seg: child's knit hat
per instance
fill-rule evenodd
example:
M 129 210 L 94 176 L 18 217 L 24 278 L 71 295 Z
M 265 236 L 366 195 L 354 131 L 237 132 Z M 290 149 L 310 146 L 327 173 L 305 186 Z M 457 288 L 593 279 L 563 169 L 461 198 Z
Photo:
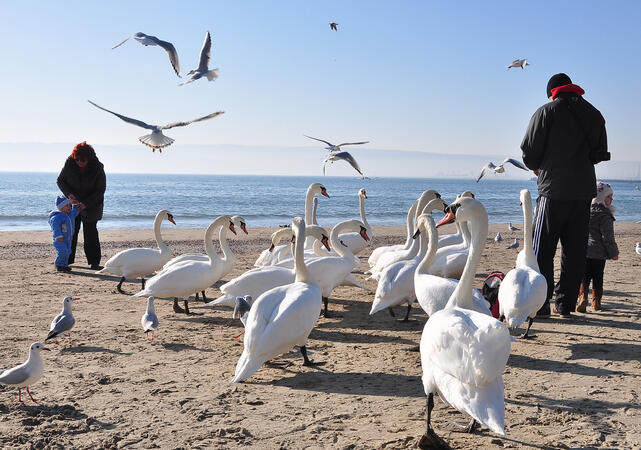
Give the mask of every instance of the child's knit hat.
M 61 209 L 63 208 L 69 204 L 70 204 L 70 200 L 64 196 L 58 196 L 56 199 L 56 206 L 59 211 L 63 210 Z
M 597 193 L 596 197 L 592 200 L 592 204 L 600 204 L 605 206 L 605 198 L 610 195 L 613 194 L 613 190 L 611 186 L 607 183 L 599 181 L 597 184 Z M 613 205 L 610 205 L 609 208 L 614 215 L 616 209 Z

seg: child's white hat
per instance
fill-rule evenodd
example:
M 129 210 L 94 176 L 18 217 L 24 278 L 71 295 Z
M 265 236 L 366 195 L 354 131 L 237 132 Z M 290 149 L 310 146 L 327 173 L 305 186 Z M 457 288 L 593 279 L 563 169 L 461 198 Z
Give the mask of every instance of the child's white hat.
M 56 199 L 56 206 L 59 211 L 63 210 L 61 209 L 63 208 L 69 204 L 70 204 L 70 200 L 64 196 L 58 196 Z

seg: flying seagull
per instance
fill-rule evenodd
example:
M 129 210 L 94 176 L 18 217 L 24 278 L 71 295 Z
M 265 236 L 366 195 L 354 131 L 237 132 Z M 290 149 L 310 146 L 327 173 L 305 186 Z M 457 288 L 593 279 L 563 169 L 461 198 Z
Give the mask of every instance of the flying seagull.
M 337 26 L 338 24 L 334 22 L 330 22 L 329 24 L 330 28 L 331 29 L 335 31 L 337 31 Z
M 150 125 L 138 120 L 127 117 L 106 109 L 88 100 L 89 103 L 102 110 L 110 113 L 116 116 L 122 120 L 129 123 L 152 131 L 152 133 L 141 137 L 139 137 L 139 141 L 145 145 L 152 148 L 152 150 L 159 149 L 159 152 L 162 152 L 162 148 L 170 146 L 175 140 L 167 136 L 163 135 L 162 131 L 167 129 L 189 125 L 189 124 L 213 118 L 224 113 L 224 111 L 220 111 L 189 121 L 169 123 L 169 124 L 163 126 L 155 125 Z
M 350 164 L 364 179 L 364 175 L 357 162 L 349 152 L 343 151 L 341 152 L 335 153 L 327 155 L 323 162 L 323 175 L 325 175 L 325 167 L 327 162 L 331 162 L 340 160 L 344 160 Z
M 123 44 L 132 37 L 143 45 L 146 46 L 160 46 L 167 52 L 173 68 L 178 77 L 181 77 L 179 61 L 177 52 L 173 44 L 159 39 L 154 36 L 147 35 L 141 32 L 139 32 L 130 36 L 112 48 L 115 49 Z
M 510 158 L 506 158 L 502 163 L 497 166 L 492 162 L 490 162 L 483 167 L 479 176 L 476 181 L 479 182 L 484 175 L 487 170 L 492 170 L 496 173 L 504 173 L 505 169 L 504 164 L 510 163 L 519 168 L 527 171 L 528 169 L 520 162 L 514 159 Z
M 530 65 L 527 61 L 527 59 L 516 59 L 518 60 L 514 60 L 511 64 L 507 66 L 507 70 L 509 70 L 511 68 L 521 67 L 523 70 L 525 66 Z
M 214 81 L 218 78 L 219 68 L 209 70 L 209 66 L 211 55 L 211 37 L 209 31 L 207 31 L 203 45 L 201 50 L 198 68 L 191 70 L 186 74 L 190 77 L 183 83 L 178 84 L 181 85 L 187 84 L 199 79 L 204 76 L 210 81 Z
M 306 135 L 304 135 L 305 137 L 322 142 L 328 145 L 329 146 L 324 148 L 328 150 L 331 152 L 338 152 L 341 150 L 341 146 L 350 145 L 357 145 L 369 143 L 369 141 L 355 142 L 347 142 L 336 145 L 334 145 L 327 141 L 322 139 L 320 139 Z

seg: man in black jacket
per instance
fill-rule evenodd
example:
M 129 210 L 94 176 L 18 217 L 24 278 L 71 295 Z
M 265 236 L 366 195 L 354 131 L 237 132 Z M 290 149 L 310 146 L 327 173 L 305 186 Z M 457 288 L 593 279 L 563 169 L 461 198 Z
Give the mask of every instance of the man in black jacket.
M 609 159 L 605 122 L 599 111 L 582 97 L 584 90 L 571 82 L 570 78 L 563 72 L 550 77 L 547 87 L 547 95 L 550 101 L 538 109 L 531 118 L 528 129 L 521 145 L 524 164 L 538 176 L 538 193 L 533 240 L 539 266 L 548 283 L 548 292 L 546 302 L 536 315 L 540 317 L 550 316 L 550 300 L 554 294 L 557 312 L 565 317 L 571 317 L 570 312 L 574 311 L 585 264 L 591 199 L 596 195 L 596 181 L 594 164 Z M 558 284 L 554 285 L 554 258 L 559 239 L 562 245 L 561 272 Z

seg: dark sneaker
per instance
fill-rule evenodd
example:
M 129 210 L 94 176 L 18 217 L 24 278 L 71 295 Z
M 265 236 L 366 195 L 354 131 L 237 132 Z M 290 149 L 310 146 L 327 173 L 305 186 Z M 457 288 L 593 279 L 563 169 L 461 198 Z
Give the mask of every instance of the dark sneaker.
M 554 306 L 554 313 L 559 315 L 564 318 L 571 318 L 573 317 L 570 312 L 561 307 Z
M 59 272 L 70 272 L 72 268 L 68 267 L 55 265 L 56 269 Z
M 537 318 L 546 318 L 550 317 L 550 307 L 549 303 L 545 303 L 539 310 L 536 315 Z
M 99 270 L 103 269 L 103 266 L 102 266 L 98 264 L 93 264 L 89 267 L 93 270 Z

